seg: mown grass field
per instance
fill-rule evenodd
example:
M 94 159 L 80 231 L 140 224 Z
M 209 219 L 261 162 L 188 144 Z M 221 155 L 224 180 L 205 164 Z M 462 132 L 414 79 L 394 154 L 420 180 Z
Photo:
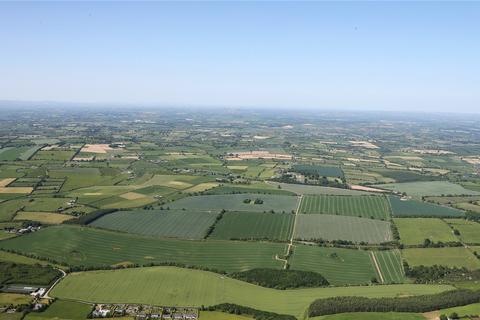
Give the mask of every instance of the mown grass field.
M 423 265 L 428 266 L 437 265 L 441 265 L 453 267 L 465 267 L 468 269 L 473 270 L 480 269 L 480 260 L 475 257 L 469 249 L 462 247 L 446 247 L 442 248 L 411 248 L 402 250 L 402 257 L 408 262 L 410 266 L 416 266 Z
M 134 210 L 130 211 L 120 211 L 106 215 L 92 222 L 91 226 L 137 234 L 150 236 L 180 238 L 189 239 L 203 239 L 209 227 L 214 223 L 218 213 L 175 210 Z
M 378 277 L 373 265 L 368 251 L 349 249 L 335 248 L 301 245 L 296 245 L 293 250 L 293 254 L 289 261 L 291 269 L 317 272 L 321 274 L 333 285 L 350 285 L 370 283 L 373 277 Z
M 289 239 L 291 235 L 295 216 L 290 213 L 272 213 L 250 212 L 225 212 L 222 218 L 215 226 L 214 230 L 209 238 L 214 239 L 221 239 L 225 240 L 232 239 L 260 239 L 279 240 L 284 241 Z
M 226 195 L 216 195 L 194 196 L 181 199 L 169 204 L 170 208 L 177 209 L 197 210 L 212 211 L 220 211 L 223 209 L 230 211 L 241 211 L 260 212 L 273 210 L 276 212 L 290 212 L 296 209 L 298 200 L 297 196 L 270 195 L 260 194 L 230 194 Z M 244 203 L 245 198 L 246 199 L 256 200 L 257 198 L 262 200 L 263 204 Z
M 388 202 L 384 196 L 343 196 L 321 195 L 305 195 L 302 199 L 299 212 L 309 214 L 315 213 L 352 216 L 376 219 L 384 220 L 388 220 L 390 216 L 390 211 Z
M 480 223 L 472 221 L 461 219 L 449 219 L 445 220 L 449 225 L 456 229 L 460 232 L 459 238 L 460 238 L 462 242 L 470 244 L 480 244 Z
M 260 242 L 220 241 L 195 241 L 171 239 L 159 239 L 84 227 L 62 225 L 49 227 L 37 232 L 14 238 L 1 241 L 0 247 L 54 260 L 63 264 L 94 266 L 135 263 L 142 264 L 172 262 L 205 267 L 231 272 L 248 270 L 254 268 L 281 268 L 283 263 L 274 259 L 276 254 L 285 253 L 285 244 Z
M 200 311 L 199 318 L 199 319 L 204 320 L 249 320 L 253 319 L 253 318 L 241 315 L 238 315 L 220 312 L 212 311 Z
M 448 207 L 428 203 L 414 200 L 402 200 L 398 197 L 394 196 L 389 196 L 389 199 L 393 216 L 400 217 L 423 217 L 460 217 L 466 215 L 463 211 Z
M 88 304 L 70 301 L 57 300 L 51 304 L 45 311 L 36 313 L 29 313 L 25 318 L 26 320 L 33 319 L 37 320 L 52 319 L 61 319 L 82 320 L 86 319 L 93 307 Z
M 358 313 L 346 313 L 308 318 L 311 320 L 426 320 L 421 314 L 411 313 L 400 313 L 392 312 L 384 313 L 366 312 Z
M 390 222 L 371 219 L 348 216 L 320 214 L 298 214 L 293 238 L 303 240 L 322 239 L 331 241 L 336 240 L 346 240 L 356 242 L 379 243 L 388 242 L 393 239 L 390 226 Z
M 465 188 L 460 185 L 446 181 L 429 181 L 425 182 L 421 181 L 419 182 L 413 182 L 397 183 L 374 185 L 374 187 L 390 190 L 398 192 L 404 192 L 411 196 L 419 198 L 423 196 L 457 195 L 476 195 L 480 194 L 479 192 L 473 191 Z
M 23 304 L 27 304 L 31 302 L 32 298 L 31 296 L 27 295 L 11 293 L 0 293 L 0 306 L 18 305 Z
M 402 283 L 405 281 L 405 277 L 404 272 L 402 266 L 402 260 L 401 256 L 400 251 L 396 250 L 387 250 L 383 251 L 372 251 L 372 253 L 375 257 L 378 264 L 383 277 L 384 283 Z
M 15 214 L 14 220 L 24 220 L 35 221 L 39 222 L 43 224 L 60 224 L 68 220 L 74 219 L 74 217 L 70 215 L 54 213 L 52 212 L 26 212 L 22 211 Z
M 309 304 L 315 299 L 342 295 L 375 297 L 405 295 L 413 295 L 435 293 L 452 289 L 452 287 L 444 285 L 396 285 L 326 288 L 317 288 L 286 290 L 278 290 L 260 287 L 244 282 L 228 278 L 218 274 L 203 271 L 184 269 L 172 267 L 154 267 L 138 269 L 127 269 L 111 271 L 95 271 L 70 274 L 53 289 L 52 295 L 59 298 L 88 301 L 141 303 L 157 305 L 182 306 L 205 306 L 228 302 L 263 310 L 286 314 L 292 314 L 302 319 Z
M 400 234 L 400 242 L 406 245 L 418 245 L 423 244 L 425 239 L 429 239 L 433 242 L 448 242 L 459 241 L 454 235 L 452 230 L 445 222 L 440 219 L 434 218 L 395 218 L 394 222 Z

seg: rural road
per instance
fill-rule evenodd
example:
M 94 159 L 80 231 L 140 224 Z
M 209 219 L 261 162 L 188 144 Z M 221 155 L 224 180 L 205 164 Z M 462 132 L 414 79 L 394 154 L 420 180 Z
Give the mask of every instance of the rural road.
M 62 274 L 63 275 L 54 282 L 43 296 L 42 298 L 51 299 L 52 299 L 49 295 L 49 294 L 51 291 L 57 284 L 60 281 L 64 278 L 65 278 L 67 274 L 64 270 L 57 268 L 55 269 L 59 270 Z

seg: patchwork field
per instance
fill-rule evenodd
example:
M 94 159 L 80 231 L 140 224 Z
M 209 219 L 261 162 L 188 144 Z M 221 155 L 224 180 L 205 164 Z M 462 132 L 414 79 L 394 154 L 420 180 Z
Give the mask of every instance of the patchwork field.
M 294 220 L 294 215 L 289 213 L 274 213 L 248 212 L 225 212 L 222 218 L 215 226 L 214 230 L 209 238 L 216 239 L 222 239 L 226 240 L 231 239 L 262 239 L 279 240 L 283 241 L 288 240 L 291 234 Z
M 390 222 L 371 219 L 361 218 L 348 216 L 320 214 L 298 214 L 294 234 L 295 239 L 311 240 L 314 239 L 322 239 L 331 241 L 338 240 L 346 240 L 354 242 L 379 243 L 392 241 L 392 235 L 390 226 Z
M 343 178 L 344 175 L 342 170 L 338 167 L 324 166 L 305 164 L 300 164 L 292 166 L 292 171 L 298 172 L 304 175 L 309 176 L 317 176 L 336 177 Z
M 280 186 L 281 189 L 295 193 L 299 195 L 303 194 L 308 195 L 368 195 L 368 192 L 359 191 L 355 190 L 338 188 L 326 187 L 309 185 L 293 184 L 271 182 L 271 185 L 276 186 Z
M 402 256 L 409 264 L 411 266 L 426 265 L 424 266 L 443 265 L 453 267 L 465 267 L 468 269 L 473 270 L 480 269 L 480 261 L 473 255 L 471 251 L 463 247 L 447 247 L 443 248 L 414 248 L 402 250 Z
M 446 181 L 429 181 L 425 182 L 421 181 L 419 182 L 413 182 L 397 183 L 374 185 L 376 187 L 402 193 L 404 192 L 408 195 L 419 198 L 423 196 L 458 195 L 479 195 L 480 193 L 475 191 L 469 190 L 457 184 Z
M 321 195 L 305 195 L 302 199 L 299 212 L 308 214 L 313 213 L 319 213 L 335 215 L 340 215 L 360 217 L 384 220 L 388 220 L 390 216 L 390 212 L 387 200 L 381 196 L 343 196 Z
M 26 220 L 35 221 L 39 222 L 43 224 L 60 224 L 66 221 L 74 218 L 73 216 L 64 214 L 60 214 L 51 212 L 26 212 L 22 211 L 15 214 L 14 220 Z
M 458 240 L 454 235 L 452 230 L 445 222 L 440 219 L 434 218 L 395 218 L 394 222 L 400 234 L 400 242 L 406 245 L 418 245 L 423 244 L 425 239 L 429 239 L 433 242 L 453 242 Z
M 158 239 L 129 234 L 96 229 L 89 227 L 80 227 L 63 225 L 46 228 L 40 231 L 11 239 L 0 241 L 0 248 L 7 249 L 52 259 L 58 262 L 76 265 L 94 266 L 135 263 L 142 264 L 172 262 L 205 267 L 231 272 L 248 270 L 254 268 L 279 268 L 284 264 L 274 259 L 277 254 L 285 253 L 285 244 L 261 242 L 211 241 L 196 241 L 169 239 Z
M 157 305 L 184 306 L 206 306 L 230 302 L 253 308 L 285 314 L 290 314 L 302 318 L 309 304 L 315 299 L 341 295 L 375 297 L 403 295 L 416 295 L 441 292 L 453 288 L 445 285 L 392 285 L 365 287 L 319 288 L 287 290 L 278 290 L 260 287 L 213 273 L 197 270 L 193 270 L 170 267 L 153 267 L 140 269 L 127 269 L 111 271 L 95 271 L 70 274 L 53 289 L 52 295 L 59 298 L 87 301 L 143 303 Z M 98 284 L 92 287 L 92 283 Z
M 199 210 L 220 212 L 223 209 L 230 211 L 241 211 L 260 212 L 273 210 L 276 212 L 290 212 L 296 209 L 298 198 L 294 196 L 271 195 L 257 194 L 230 194 L 228 195 L 216 195 L 194 196 L 181 199 L 169 204 L 170 208 L 176 209 Z M 264 203 L 258 204 L 253 203 L 255 199 L 260 199 Z M 249 203 L 243 202 L 247 199 L 251 199 Z
M 423 217 L 460 217 L 466 215 L 463 211 L 448 207 L 428 203 L 415 200 L 402 200 L 401 198 L 394 196 L 389 196 L 390 205 L 392 210 L 392 214 L 397 217 Z
M 402 283 L 405 281 L 405 277 L 402 265 L 402 260 L 401 256 L 400 251 L 396 250 L 385 250 L 383 251 L 372 251 L 371 255 L 372 254 L 376 260 L 380 269 L 384 283 Z
M 90 225 L 96 227 L 150 236 L 179 238 L 190 239 L 203 239 L 209 227 L 214 223 L 218 213 L 175 210 L 135 210 L 131 211 L 120 211 L 106 215 L 94 221 Z
M 480 244 L 480 223 L 472 221 L 461 219 L 449 219 L 445 221 L 452 227 L 460 232 L 459 238 L 460 238 L 462 242 L 470 244 Z

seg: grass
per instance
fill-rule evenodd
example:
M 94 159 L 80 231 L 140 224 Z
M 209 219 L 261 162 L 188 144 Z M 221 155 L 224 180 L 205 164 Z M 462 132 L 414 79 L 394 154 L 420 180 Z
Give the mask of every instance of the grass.
M 111 271 L 96 271 L 70 274 L 55 287 L 51 294 L 56 297 L 75 300 L 123 303 L 142 303 L 156 305 L 183 306 L 206 306 L 229 302 L 261 310 L 294 315 L 302 319 L 310 303 L 315 299 L 342 295 L 375 297 L 404 295 L 409 294 L 415 295 L 440 292 L 453 288 L 445 285 L 396 285 L 329 288 L 317 288 L 286 290 L 279 290 L 264 288 L 209 272 L 171 267 L 154 267 L 138 269 L 127 269 Z
M 366 312 L 361 312 L 363 313 L 357 312 L 359 313 L 346 313 L 308 318 L 311 320 L 426 320 L 421 314 L 411 313 L 402 313 L 390 312 L 386 313 Z
M 65 208 L 68 206 L 68 202 L 75 198 L 64 198 L 42 197 L 38 197 L 36 198 L 32 198 L 27 202 L 26 202 L 24 211 L 40 211 L 51 212 L 56 211 L 60 208 Z
M 208 183 L 201 183 L 185 190 L 182 192 L 189 193 L 201 192 L 217 187 L 218 185 L 218 183 L 206 182 Z
M 296 209 L 298 198 L 294 196 L 271 195 L 257 194 L 230 194 L 228 195 L 211 195 L 187 197 L 174 202 L 170 204 L 170 208 L 179 209 L 184 208 L 188 210 L 209 210 L 218 212 L 224 209 L 230 211 L 241 211 L 260 212 L 273 210 L 276 212 L 290 212 Z M 263 200 L 263 204 L 244 203 L 245 198 L 246 199 L 256 200 L 257 198 Z
M 39 222 L 43 224 L 60 224 L 65 221 L 73 219 L 74 217 L 70 215 L 62 214 L 47 212 L 25 212 L 21 211 L 15 215 L 14 220 L 24 220 L 35 221 Z
M 402 257 L 408 262 L 410 266 L 416 266 L 423 265 L 427 266 L 438 265 L 442 265 L 452 267 L 465 267 L 470 270 L 480 269 L 480 261 L 467 248 L 461 247 L 446 247 L 442 248 L 411 248 L 402 250 Z
M 47 262 L 40 260 L 35 259 L 12 253 L 0 250 L 0 261 L 7 262 L 11 262 L 21 264 L 26 264 L 31 265 L 38 264 L 45 265 L 48 263 Z
M 289 239 L 292 231 L 294 216 L 293 214 L 266 213 L 252 212 L 226 212 L 220 221 L 216 224 L 213 232 L 210 237 L 213 239 L 222 239 L 226 240 L 231 239 L 261 239 L 280 240 L 284 241 Z
M 37 313 L 29 313 L 25 318 L 26 320 L 33 319 L 41 320 L 46 319 L 63 319 L 80 320 L 87 319 L 88 314 L 92 311 L 92 306 L 88 304 L 70 301 L 57 300 L 51 304 L 45 311 Z
M 395 218 L 394 222 L 400 234 L 400 242 L 406 245 L 418 245 L 423 244 L 425 239 L 429 239 L 433 242 L 448 242 L 459 241 L 454 235 L 452 230 L 445 222 L 440 219 L 434 218 Z
M 445 220 L 448 224 L 460 232 L 459 238 L 460 238 L 462 242 L 470 244 L 480 244 L 480 223 L 472 221 L 461 219 L 449 219 Z
M 375 185 L 375 187 L 394 191 L 399 192 L 404 192 L 411 196 L 419 198 L 423 196 L 457 195 L 476 195 L 480 194 L 479 192 L 474 191 L 466 189 L 460 185 L 456 184 L 446 181 L 429 181 L 425 182 L 414 182 L 396 183 Z
M 332 241 L 337 240 L 346 240 L 354 242 L 381 243 L 393 240 L 389 222 L 370 219 L 347 216 L 319 214 L 315 214 L 307 215 L 301 214 L 297 216 L 294 234 L 296 239 L 310 240 L 315 239 L 320 239 Z
M 307 195 L 302 198 L 299 212 L 308 214 L 312 213 L 335 214 L 368 218 L 384 220 L 388 220 L 390 216 L 390 210 L 386 198 L 382 196 L 343 196 L 321 195 Z
M 31 299 L 31 297 L 27 295 L 18 294 L 12 293 L 0 293 L 0 306 L 18 305 L 22 304 L 26 304 L 30 303 Z
M 106 215 L 92 222 L 91 226 L 120 231 L 150 236 L 179 238 L 192 239 L 203 239 L 208 229 L 215 221 L 218 213 L 175 210 L 135 210 L 131 211 L 121 211 Z
M 26 199 L 13 199 L 0 203 L 0 221 L 9 221 L 14 217 L 15 213 L 23 207 L 27 201 Z
M 172 262 L 205 267 L 231 272 L 248 270 L 254 268 L 279 268 L 284 264 L 274 259 L 275 255 L 285 252 L 285 245 L 280 243 L 219 241 L 196 241 L 169 239 L 158 239 L 85 227 L 63 225 L 45 228 L 37 232 L 14 238 L 0 241 L 0 247 L 45 258 L 49 258 L 63 264 L 92 266 L 109 265 L 128 263 L 148 264 L 153 263 Z
M 247 316 L 231 314 L 221 312 L 211 311 L 200 311 L 199 319 L 204 320 L 250 320 L 253 318 Z
M 449 207 L 436 205 L 424 202 L 413 200 L 402 200 L 398 197 L 394 196 L 389 196 L 389 199 L 393 215 L 397 217 L 407 216 L 408 217 L 416 216 L 420 217 L 424 216 L 429 217 L 460 217 L 466 215 L 462 211 Z
M 437 312 L 440 314 L 444 314 L 449 315 L 454 312 L 458 314 L 461 318 L 462 317 L 470 315 L 480 315 L 480 303 L 474 303 L 476 304 L 472 304 L 464 306 L 454 307 L 446 309 L 442 309 Z
M 347 189 L 328 187 L 316 186 L 310 185 L 292 184 L 272 182 L 271 185 L 280 186 L 281 190 L 292 192 L 299 195 L 303 194 L 306 195 L 366 195 L 369 193 L 365 192 Z
M 368 252 L 361 250 L 320 247 L 316 246 L 296 245 L 293 250 L 293 255 L 289 261 L 291 269 L 316 272 L 322 274 L 332 285 L 348 285 L 365 284 L 370 283 L 373 277 L 376 277 L 376 273 Z
M 402 283 L 405 281 L 405 277 L 402 265 L 401 253 L 397 250 L 386 250 L 384 251 L 372 251 L 372 253 L 375 257 L 379 266 L 381 272 L 385 283 Z
M 330 177 L 334 177 L 343 178 L 344 175 L 342 170 L 338 167 L 321 166 L 317 165 L 303 164 L 298 164 L 293 166 L 292 167 L 292 171 L 298 172 L 305 175 L 317 175 L 321 177 L 323 176 Z

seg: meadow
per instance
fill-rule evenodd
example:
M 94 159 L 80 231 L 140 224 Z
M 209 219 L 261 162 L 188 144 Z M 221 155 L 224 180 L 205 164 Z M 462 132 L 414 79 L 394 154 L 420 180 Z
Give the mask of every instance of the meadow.
M 314 213 L 351 216 L 368 218 L 384 220 L 388 220 L 390 216 L 390 211 L 387 200 L 382 196 L 352 196 L 312 195 L 307 195 L 302 197 L 299 213 L 310 214 Z
M 354 242 L 379 243 L 388 242 L 393 239 L 390 226 L 390 222 L 349 216 L 320 214 L 298 214 L 294 232 L 294 238 L 306 240 L 319 239 L 332 241 L 337 240 L 345 240 Z
M 95 271 L 70 274 L 56 286 L 52 292 L 53 296 L 60 298 L 95 302 L 136 303 L 143 303 L 155 305 L 184 306 L 206 306 L 229 302 L 262 310 L 285 314 L 290 314 L 302 319 L 309 304 L 316 299 L 341 295 L 375 297 L 425 294 L 441 292 L 453 288 L 445 285 L 396 285 L 326 288 L 297 289 L 293 290 L 278 290 L 261 287 L 213 273 L 196 270 L 191 270 L 172 267 L 153 267 L 138 269 L 127 269 L 111 271 Z
M 390 204 L 393 216 L 398 217 L 455 217 L 460 217 L 466 215 L 463 211 L 448 207 L 428 203 L 414 200 L 402 200 L 401 198 L 394 196 L 389 196 Z
M 83 320 L 87 318 L 91 311 L 93 307 L 91 305 L 83 303 L 70 301 L 56 300 L 48 307 L 45 311 L 37 313 L 30 313 L 23 319 L 28 320 L 35 320 L 58 319 Z
M 54 213 L 52 212 L 30 212 L 20 211 L 15 215 L 14 220 L 35 221 L 39 222 L 43 224 L 60 224 L 67 220 L 74 219 L 74 217 L 70 215 Z
M 374 187 L 390 190 L 401 193 L 405 192 L 407 195 L 418 198 L 425 196 L 455 195 L 479 195 L 480 193 L 475 191 L 469 190 L 465 188 L 460 185 L 450 182 L 446 181 L 421 181 L 419 182 L 412 182 L 398 183 L 384 184 L 374 185 Z
M 285 241 L 289 239 L 291 235 L 293 226 L 294 215 L 290 213 L 272 213 L 250 212 L 226 212 L 221 219 L 217 222 L 213 231 L 209 238 L 214 239 L 221 239 L 225 240 L 234 239 L 264 239 Z
M 394 222 L 400 234 L 400 242 L 406 245 L 418 245 L 423 244 L 425 239 L 429 239 L 433 242 L 453 242 L 459 240 L 454 236 L 453 231 L 443 220 L 435 218 L 395 218 Z
M 372 251 L 372 255 L 373 254 L 378 264 L 383 277 L 384 283 L 402 283 L 405 281 L 405 277 L 402 265 L 402 261 L 401 254 L 399 250 L 384 250 L 382 251 Z
M 393 312 L 385 313 L 365 312 L 359 313 L 346 313 L 308 318 L 311 320 L 425 320 L 425 317 L 420 314 L 412 313 L 397 313 Z
M 62 225 L 49 227 L 37 232 L 6 240 L 0 241 L 0 248 L 11 250 L 40 257 L 52 259 L 60 263 L 76 266 L 94 266 L 124 264 L 142 264 L 170 262 L 216 269 L 231 272 L 248 270 L 254 268 L 280 268 L 284 264 L 280 261 L 275 260 L 276 255 L 285 252 L 285 244 L 260 242 L 218 241 L 196 241 L 169 239 L 159 239 L 97 229 L 90 227 L 82 227 Z
M 418 248 L 402 249 L 402 258 L 407 261 L 410 266 L 417 266 L 422 265 L 426 266 L 441 265 L 452 267 L 464 267 L 470 270 L 475 270 L 480 269 L 480 260 L 477 259 L 469 249 L 462 247 L 447 247 L 443 248 Z
M 469 244 L 480 244 L 480 223 L 472 221 L 461 219 L 448 219 L 444 221 L 446 221 L 450 226 L 459 231 L 460 234 L 457 237 L 463 242 Z
M 203 239 L 208 229 L 215 221 L 218 213 L 205 212 L 199 211 L 167 210 L 134 210 L 130 211 L 118 211 L 104 216 L 94 221 L 89 225 L 96 227 L 149 236 L 178 238 L 191 239 Z

